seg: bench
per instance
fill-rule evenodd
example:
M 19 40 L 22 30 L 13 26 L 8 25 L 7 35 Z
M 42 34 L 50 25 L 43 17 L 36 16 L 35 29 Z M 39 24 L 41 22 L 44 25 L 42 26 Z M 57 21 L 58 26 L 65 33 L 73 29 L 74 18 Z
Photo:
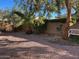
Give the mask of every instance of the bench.
M 68 37 L 71 35 L 79 35 L 79 29 L 69 29 L 68 33 Z

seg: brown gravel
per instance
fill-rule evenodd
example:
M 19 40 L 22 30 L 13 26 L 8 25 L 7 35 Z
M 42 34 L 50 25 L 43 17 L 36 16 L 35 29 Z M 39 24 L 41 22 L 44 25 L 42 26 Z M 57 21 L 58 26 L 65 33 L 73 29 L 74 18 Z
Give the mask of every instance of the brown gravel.
M 37 35 L 31 34 L 33 35 L 27 35 L 23 33 L 19 33 L 15 32 L 17 33 L 9 33 L 1 34 L 0 39 L 0 59 L 79 59 L 79 46 L 77 45 L 78 46 L 74 45 L 76 46 L 63 44 L 61 44 L 63 43 L 59 44 L 55 41 L 58 40 L 58 42 L 61 41 L 61 38 L 57 36 L 53 36 L 43 35 Z M 54 41 L 51 43 L 49 41 L 50 39 Z M 63 40 L 62 42 L 64 42 Z M 57 43 L 54 43 L 55 42 Z

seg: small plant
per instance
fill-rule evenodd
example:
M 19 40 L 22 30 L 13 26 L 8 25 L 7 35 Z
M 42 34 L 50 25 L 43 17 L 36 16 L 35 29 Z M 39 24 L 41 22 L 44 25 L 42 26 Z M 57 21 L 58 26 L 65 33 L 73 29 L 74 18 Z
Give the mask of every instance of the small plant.
M 9 32 L 12 31 L 13 31 L 13 25 L 11 23 L 7 22 L 0 22 L 0 30 Z
M 40 33 L 44 31 L 46 27 L 45 20 L 45 18 L 43 17 L 39 17 L 39 19 L 35 19 L 35 17 L 32 21 L 33 27 L 35 33 Z
M 70 36 L 70 40 L 71 42 L 79 44 L 79 36 Z

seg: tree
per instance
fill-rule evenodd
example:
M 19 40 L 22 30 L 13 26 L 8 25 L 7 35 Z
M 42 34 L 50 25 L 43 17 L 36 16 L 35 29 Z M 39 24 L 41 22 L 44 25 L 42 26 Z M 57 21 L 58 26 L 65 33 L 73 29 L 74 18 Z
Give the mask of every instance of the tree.
M 16 3 L 17 6 L 19 6 L 15 8 L 18 9 L 19 8 L 20 12 L 23 12 L 25 17 L 23 17 L 27 20 L 28 18 L 28 20 L 33 19 L 32 17 L 36 18 L 34 17 L 37 17 L 33 14 L 40 11 L 44 11 L 42 13 L 42 16 L 44 16 L 46 12 L 47 14 L 46 18 L 47 17 L 49 16 L 50 18 L 50 13 L 53 12 L 58 12 L 58 15 L 60 15 L 60 10 L 62 7 L 66 7 L 67 9 L 67 19 L 65 25 L 63 27 L 63 35 L 64 39 L 67 39 L 68 37 L 68 32 L 70 24 L 71 20 L 72 22 L 71 10 L 74 4 L 74 0 L 70 1 L 72 0 L 14 0 Z M 41 17 L 40 15 L 39 17 Z M 17 2 L 18 2 L 19 3 L 17 3 Z
M 52 4 L 50 1 L 46 0 L 14 0 L 16 5 L 15 4 L 16 8 L 15 6 L 15 11 L 16 11 L 18 12 L 14 12 L 21 17 L 23 19 L 25 19 L 24 22 L 23 26 L 24 25 L 25 25 L 31 21 L 32 20 L 37 18 L 37 17 L 41 19 L 45 19 L 43 18 L 45 15 L 47 11 L 47 16 L 46 14 L 47 18 L 49 16 L 50 18 L 50 12 L 57 10 L 57 7 L 54 7 L 57 5 Z M 38 13 L 39 11 L 39 15 L 37 16 L 34 14 Z M 31 25 L 30 23 L 29 26 Z M 18 3 L 17 4 L 17 2 L 18 2 Z M 50 5 L 50 3 L 51 3 L 51 4 Z M 18 9 L 18 10 L 17 11 L 17 9 Z M 36 21 L 36 20 L 35 19 L 35 21 Z M 40 21 L 39 20 L 39 22 L 40 22 Z M 24 26 L 24 28 L 25 28 L 25 27 Z
M 71 11 L 72 7 L 74 4 L 74 0 L 70 1 L 72 0 L 65 0 L 65 2 L 67 10 L 67 19 L 65 25 L 63 27 L 63 37 L 64 39 L 68 39 L 68 32 L 70 25 L 71 27 L 70 23 L 72 22 L 72 18 Z

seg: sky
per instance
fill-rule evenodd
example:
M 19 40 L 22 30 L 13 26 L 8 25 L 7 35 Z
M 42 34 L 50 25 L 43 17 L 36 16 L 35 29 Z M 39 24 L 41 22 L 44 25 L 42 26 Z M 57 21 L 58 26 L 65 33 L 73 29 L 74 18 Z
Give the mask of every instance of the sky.
M 0 9 L 3 10 L 9 9 L 10 11 L 12 9 L 14 5 L 13 0 L 0 0 Z M 51 12 L 51 16 L 50 19 L 56 19 L 54 18 L 58 16 L 57 13 L 53 12 L 52 14 Z M 66 15 L 67 14 L 67 10 L 66 9 L 62 9 L 61 11 L 60 9 L 61 15 Z M 74 10 L 72 10 L 72 13 L 74 13 Z M 35 15 L 38 16 L 38 13 Z M 48 17 L 47 16 L 47 18 L 48 18 Z
M 49 14 L 51 14 L 50 18 L 48 15 L 47 17 L 47 12 L 45 15 L 46 19 L 52 20 L 57 18 L 55 17 L 58 17 L 58 13 L 56 12 L 52 12 Z M 67 15 L 67 9 L 65 8 L 61 9 L 60 10 L 60 16 L 64 16 L 63 17 Z M 34 14 L 36 15 L 34 16 L 39 17 L 39 13 L 41 12 L 38 12 Z M 75 11 L 72 7 L 71 13 L 74 14 L 75 12 Z
M 13 1 L 14 0 L 0 0 L 0 9 L 3 10 L 8 9 L 12 9 L 14 4 Z

